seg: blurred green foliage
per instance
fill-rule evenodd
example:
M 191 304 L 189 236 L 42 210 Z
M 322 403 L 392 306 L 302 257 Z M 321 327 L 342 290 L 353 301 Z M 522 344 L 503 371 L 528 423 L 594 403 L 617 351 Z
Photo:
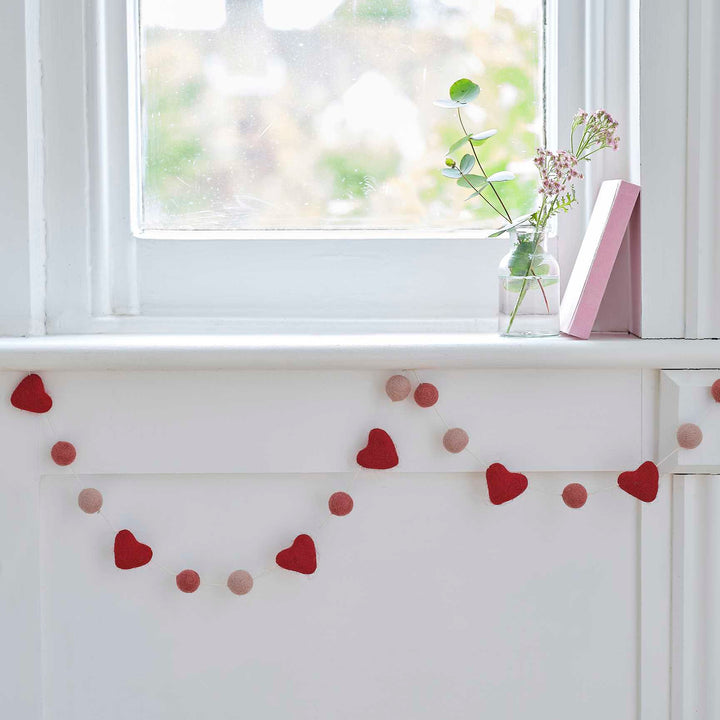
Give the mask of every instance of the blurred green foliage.
M 396 153 L 388 153 L 384 155 L 370 155 L 361 151 L 350 151 L 324 154 L 319 161 L 319 168 L 330 173 L 332 180 L 335 196 L 342 199 L 347 198 L 364 198 L 376 189 L 378 184 L 397 173 L 400 163 L 400 156 Z
M 411 16 L 412 10 L 409 0 L 350 0 L 343 4 L 338 12 L 340 16 L 345 16 L 351 20 L 365 19 L 373 21 L 380 21 L 407 18 Z
M 539 43 L 537 23 L 524 24 L 499 0 L 491 25 L 461 26 L 465 11 L 434 0 L 421 4 L 408 0 L 346 0 L 327 21 L 309 31 L 276 31 L 266 27 L 260 0 L 227 0 L 228 22 L 222 30 L 183 32 L 153 26 L 144 30 L 143 75 L 143 204 L 146 228 L 206 228 L 362 226 L 389 227 L 497 228 L 502 221 L 478 197 L 466 202 L 467 191 L 441 175 L 446 149 L 463 134 L 454 111 L 433 107 L 432 100 L 446 95 L 449 82 L 465 74 L 482 86 L 475 115 L 462 113 L 469 133 L 497 128 L 499 133 L 477 150 L 487 174 L 510 168 L 518 178 L 497 187 L 514 217 L 534 210 L 538 177 L 530 163 L 539 140 Z M 402 102 L 415 108 L 415 129 L 406 138 L 393 108 L 381 109 L 396 140 L 380 140 L 372 134 L 331 141 L 318 128 L 319 119 L 347 112 L 340 102 L 347 90 L 367 72 L 386 79 Z M 273 66 L 287 75 L 276 90 L 272 80 Z M 333 217 L 338 200 L 345 200 L 343 214 Z M 237 91 L 243 84 L 268 90 Z M 410 138 L 419 150 L 408 155 Z M 354 117 L 342 120 L 352 129 Z

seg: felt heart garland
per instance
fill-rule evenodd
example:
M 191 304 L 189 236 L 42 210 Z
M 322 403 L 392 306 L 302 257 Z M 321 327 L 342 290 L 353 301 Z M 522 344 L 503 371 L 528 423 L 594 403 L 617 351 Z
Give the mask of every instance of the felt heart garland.
M 279 552 L 276 557 L 276 561 L 277 565 L 284 569 L 307 575 L 312 574 L 316 571 L 317 565 L 315 544 L 312 538 L 306 534 L 298 535 L 291 546 Z
M 529 485 L 526 475 L 511 472 L 502 464 L 494 463 L 486 469 L 486 479 L 490 501 L 495 505 L 505 504 L 523 494 Z M 385 430 L 374 428 L 369 432 L 367 446 L 357 453 L 357 462 L 361 467 L 380 470 L 397 467 L 399 460 L 393 440 Z M 617 483 L 622 490 L 647 504 L 656 499 L 659 487 L 659 469 L 653 461 L 646 461 L 635 470 L 620 473 Z M 315 544 L 310 535 L 302 534 L 296 537 L 291 546 L 280 551 L 276 557 L 276 564 L 283 569 L 307 575 L 314 574 L 318 566 Z M 17 386 L 10 397 L 13 407 L 33 413 L 47 413 L 52 407 L 53 401 L 45 389 L 42 379 L 36 374 L 28 374 Z M 131 569 L 147 565 L 153 558 L 153 551 L 149 546 L 139 542 L 130 530 L 124 529 L 116 534 L 114 544 L 115 565 L 120 569 Z M 449 428 L 443 437 L 443 445 L 448 452 L 457 453 L 466 451 L 469 440 L 467 432 L 460 428 L 452 428 L 445 423 Z M 702 442 L 702 432 L 698 426 L 687 423 L 679 428 L 677 435 L 678 448 L 693 449 Z M 246 595 L 253 587 L 253 577 L 245 570 L 235 570 L 228 578 L 227 587 L 236 595 Z M 78 505 L 87 514 L 96 514 L 102 509 L 102 494 L 93 488 L 85 488 L 78 497 Z M 579 483 L 572 483 L 563 489 L 562 498 L 567 506 L 576 509 L 584 505 L 588 497 L 588 491 Z M 329 511 L 340 518 L 353 510 L 353 498 L 345 492 L 335 492 L 328 501 Z M 69 465 L 77 458 L 74 446 L 66 441 L 59 441 L 52 447 L 51 456 L 55 463 L 61 466 Z M 398 375 L 391 378 L 386 387 L 387 395 L 395 402 L 405 399 L 409 394 L 411 386 L 406 377 Z M 182 592 L 190 594 L 196 591 L 200 585 L 200 577 L 194 570 L 186 569 L 176 576 L 176 585 Z M 432 390 L 432 395 L 420 397 L 416 389 L 416 402 L 422 407 L 429 407 L 437 402 L 439 395 L 435 386 L 422 382 L 417 389 Z M 720 380 L 716 380 L 711 389 L 713 399 L 720 404 Z
M 36 374 L 28 374 L 16 387 L 11 396 L 11 404 L 16 408 L 30 412 L 42 414 L 48 412 L 52 407 L 52 398 L 46 393 L 42 379 Z
M 115 563 L 117 568 L 125 570 L 143 566 L 149 563 L 153 556 L 152 549 L 148 546 L 137 541 L 132 532 L 126 529 L 118 532 L 115 538 L 114 547 Z
M 509 471 L 500 463 L 495 463 L 486 469 L 486 479 L 490 501 L 495 505 L 499 505 L 514 499 L 523 493 L 528 488 L 528 480 L 525 475 L 518 473 L 513 473 Z
M 399 460 L 395 446 L 389 434 L 385 431 L 378 428 L 370 430 L 367 446 L 358 452 L 357 457 L 357 463 L 361 466 L 367 469 L 389 469 L 398 465 Z
M 657 497 L 659 486 L 659 470 L 655 463 L 651 461 L 646 461 L 635 470 L 621 473 L 618 478 L 618 484 L 620 488 L 637 499 L 647 503 L 654 501 Z

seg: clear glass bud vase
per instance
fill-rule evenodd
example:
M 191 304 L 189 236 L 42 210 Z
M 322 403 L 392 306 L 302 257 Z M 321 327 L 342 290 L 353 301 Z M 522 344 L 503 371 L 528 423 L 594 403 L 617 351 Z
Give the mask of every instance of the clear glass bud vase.
M 499 333 L 505 336 L 538 337 L 554 336 L 559 334 L 559 267 L 557 261 L 546 249 L 546 232 L 529 225 L 521 225 L 511 232 L 513 247 L 499 265 L 499 316 L 498 325 Z

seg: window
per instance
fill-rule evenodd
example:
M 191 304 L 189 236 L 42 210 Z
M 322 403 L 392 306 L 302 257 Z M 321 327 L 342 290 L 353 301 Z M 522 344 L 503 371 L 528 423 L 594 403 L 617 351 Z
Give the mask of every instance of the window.
M 42 0 L 43 115 L 47 232 L 47 325 L 49 332 L 252 332 L 493 331 L 496 323 L 496 270 L 508 240 L 485 237 L 499 223 L 439 172 L 448 146 L 460 133 L 454 113 L 432 105 L 463 74 L 478 81 L 483 91 L 465 119 L 474 130 L 498 128 L 498 136 L 484 146 L 491 170 L 511 169 L 520 178 L 509 188 L 515 213 L 532 201 L 534 178 L 529 162 L 542 132 L 555 144 L 559 118 L 570 118 L 580 105 L 609 106 L 625 125 L 629 114 L 627 57 L 616 50 L 619 33 L 629 34 L 627 0 L 603 4 L 565 0 L 316 0 L 302 3 L 279 0 L 126 0 L 88 0 L 54 15 L 51 0 Z M 582 236 L 583 217 L 577 211 L 558 226 L 560 263 L 569 269 Z M 627 174 L 628 154 L 619 152 L 597 175 Z M 597 186 L 591 172 L 585 184 L 591 197 Z
M 205 230 L 352 228 L 369 229 L 444 229 L 498 227 L 498 220 L 480 202 L 466 203 L 464 192 L 439 174 L 445 151 L 461 133 L 456 112 L 433 107 L 433 100 L 446 97 L 449 84 L 464 74 L 479 82 L 483 90 L 480 101 L 466 107 L 464 120 L 475 132 L 497 127 L 498 135 L 482 149 L 490 172 L 511 169 L 518 180 L 503 187 L 507 206 L 517 215 L 527 212 L 534 202 L 536 172 L 531 162 L 542 126 L 540 82 L 542 0 L 235 0 L 139 0 L 139 132 L 136 209 L 138 231 Z

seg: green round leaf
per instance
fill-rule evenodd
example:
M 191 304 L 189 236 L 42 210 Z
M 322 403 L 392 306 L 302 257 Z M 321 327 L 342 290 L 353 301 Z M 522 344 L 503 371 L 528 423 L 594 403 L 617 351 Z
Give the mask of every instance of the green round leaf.
M 467 135 L 458 140 L 450 146 L 446 154 L 447 155 L 451 154 L 465 143 L 466 143 L 471 136 Z
M 480 89 L 478 85 L 467 78 L 463 78 L 458 80 L 451 85 L 449 92 L 451 100 L 459 103 L 466 104 L 478 96 Z
M 501 171 L 488 177 L 487 180 L 489 183 L 496 182 L 503 182 L 513 180 L 515 179 L 515 175 L 508 171 Z
M 446 168 L 442 169 L 442 174 L 447 177 L 455 179 L 461 177 L 460 170 L 455 167 L 453 168 Z
M 476 175 L 467 175 L 457 180 L 457 185 L 462 187 L 471 188 L 475 190 L 479 190 L 487 184 L 487 180 L 484 176 Z
M 493 129 L 478 133 L 472 134 L 470 137 L 470 141 L 473 146 L 482 146 L 485 142 L 498 133 L 497 129 Z
M 448 108 L 452 109 L 462 107 L 465 103 L 448 100 L 437 100 L 432 103 L 436 106 L 443 108 Z
M 462 174 L 466 174 L 470 172 L 474 166 L 475 162 L 473 155 L 465 154 L 461 159 L 459 167 Z
M 511 223 L 505 225 L 505 226 L 489 235 L 490 238 L 498 237 L 508 231 L 528 221 L 532 216 L 532 214 L 528 214 L 520 217 L 516 219 Z
M 492 129 L 478 133 L 472 134 L 470 136 L 471 140 L 476 141 L 484 141 L 497 134 L 498 130 L 496 129 Z

